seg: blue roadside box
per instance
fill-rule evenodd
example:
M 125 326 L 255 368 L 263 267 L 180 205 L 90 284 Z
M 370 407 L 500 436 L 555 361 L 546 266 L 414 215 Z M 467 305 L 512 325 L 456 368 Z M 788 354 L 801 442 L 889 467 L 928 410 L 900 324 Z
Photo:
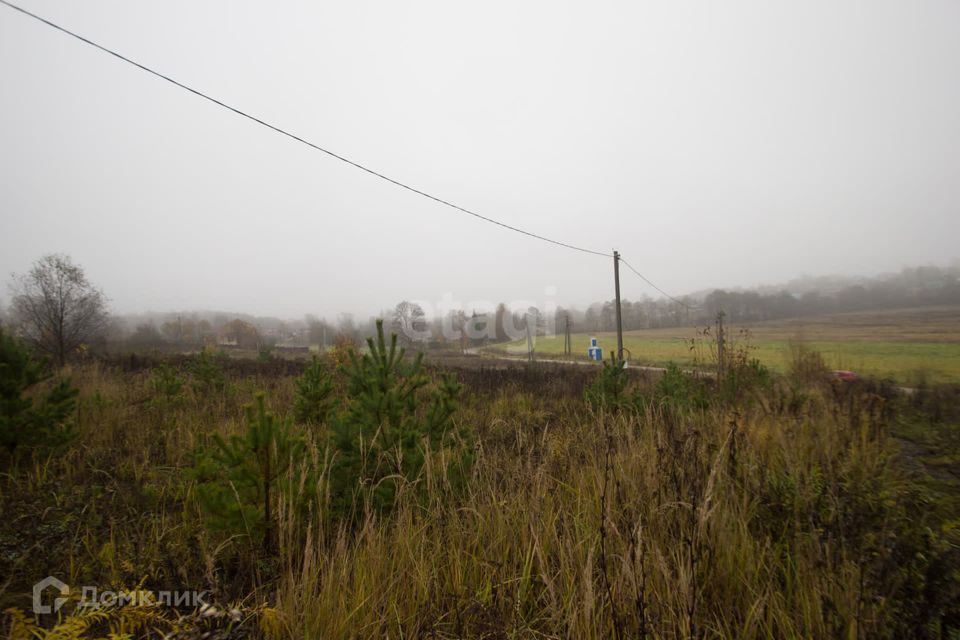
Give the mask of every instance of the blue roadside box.
M 602 348 L 598 346 L 597 342 L 597 338 L 591 336 L 590 341 L 590 346 L 588 349 L 588 356 L 590 360 L 599 361 L 603 361 L 603 355 Z

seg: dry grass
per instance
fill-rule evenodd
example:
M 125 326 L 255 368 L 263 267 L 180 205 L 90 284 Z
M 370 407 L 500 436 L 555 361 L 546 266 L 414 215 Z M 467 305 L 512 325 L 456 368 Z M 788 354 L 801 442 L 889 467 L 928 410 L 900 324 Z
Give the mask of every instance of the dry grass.
M 82 390 L 78 444 L 70 454 L 22 466 L 3 481 L 2 492 L 3 605 L 23 606 L 31 582 L 55 574 L 72 584 L 172 586 L 210 589 L 218 601 L 277 610 L 279 630 L 287 637 L 402 638 L 699 638 L 892 637 L 946 605 L 917 587 L 947 543 L 916 533 L 940 522 L 913 510 L 921 500 L 894 458 L 896 445 L 886 436 L 891 408 L 877 390 L 841 388 L 823 384 L 749 392 L 736 403 L 712 402 L 707 409 L 686 409 L 671 400 L 657 400 L 640 380 L 638 403 L 624 410 L 595 410 L 542 378 L 500 379 L 493 393 L 468 390 L 459 420 L 474 436 L 475 459 L 465 486 L 450 483 L 448 451 L 433 451 L 423 472 L 401 490 L 392 514 L 369 514 L 354 528 L 339 528 L 326 517 L 329 456 L 321 434 L 312 434 L 312 454 L 297 477 L 315 484 L 296 491 L 318 496 L 305 511 L 292 496 L 280 504 L 281 553 L 265 558 L 242 538 L 207 531 L 187 474 L 193 451 L 215 432 L 227 434 L 241 430 L 241 407 L 263 388 L 276 412 L 285 413 L 292 404 L 292 378 L 247 376 L 233 379 L 224 393 L 188 395 L 176 403 L 151 403 L 147 372 L 124 375 L 92 365 L 74 372 Z
M 885 442 L 868 434 L 870 423 L 853 430 L 802 419 L 787 427 L 772 420 L 701 414 L 681 426 L 656 407 L 639 416 L 587 415 L 570 422 L 550 424 L 533 437 L 513 437 L 519 425 L 503 423 L 492 426 L 509 445 L 483 454 L 478 462 L 469 494 L 456 502 L 434 494 L 425 508 L 407 503 L 387 522 L 368 519 L 356 536 L 327 548 L 307 547 L 300 567 L 287 573 L 278 595 L 279 606 L 307 637 L 610 637 L 618 632 L 623 637 L 823 637 L 853 634 L 857 627 L 873 636 L 887 621 L 859 585 L 864 549 L 848 546 L 828 532 L 806 531 L 794 541 L 763 534 L 764 496 L 772 477 L 784 477 L 802 488 L 824 480 L 837 490 L 850 473 L 861 479 L 891 476 Z M 786 525 L 806 529 L 802 521 Z

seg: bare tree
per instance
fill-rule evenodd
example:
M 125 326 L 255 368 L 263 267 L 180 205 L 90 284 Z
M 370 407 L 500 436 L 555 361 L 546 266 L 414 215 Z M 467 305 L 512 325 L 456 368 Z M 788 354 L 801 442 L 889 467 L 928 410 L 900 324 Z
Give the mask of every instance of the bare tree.
M 12 295 L 11 314 L 22 337 L 41 351 L 50 355 L 59 366 L 63 366 L 70 354 L 102 335 L 107 323 L 106 299 L 102 292 L 88 281 L 81 267 L 73 263 L 69 256 L 51 253 L 38 260 L 28 274 L 14 277 L 10 287 Z
M 402 301 L 396 305 L 393 313 L 392 328 L 402 343 L 409 344 L 416 342 L 424 342 L 430 338 L 425 315 L 422 307 L 418 304 L 407 301 Z

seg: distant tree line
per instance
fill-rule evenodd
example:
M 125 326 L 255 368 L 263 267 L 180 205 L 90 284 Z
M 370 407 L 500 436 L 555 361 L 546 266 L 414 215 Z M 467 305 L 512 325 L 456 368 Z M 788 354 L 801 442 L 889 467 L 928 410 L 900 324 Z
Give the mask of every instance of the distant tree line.
M 752 322 L 844 312 L 960 304 L 960 265 L 943 268 L 934 266 L 906 268 L 895 274 L 860 280 L 824 279 L 832 287 L 822 290 L 799 286 L 770 291 L 744 290 L 714 290 L 704 296 L 680 298 L 680 303 L 668 299 L 632 301 L 622 301 L 623 324 L 625 330 L 657 328 L 711 323 L 719 311 L 723 311 L 729 322 Z M 572 312 L 582 331 L 613 331 L 616 327 L 614 300 L 593 304 L 582 314 Z
M 453 310 L 440 317 L 428 317 L 419 304 L 405 300 L 365 320 L 346 313 L 331 321 L 308 315 L 301 322 L 230 314 L 170 314 L 139 325 L 128 334 L 127 343 L 138 348 L 163 345 L 178 347 L 215 342 L 250 347 L 261 343 L 332 347 L 338 339 L 360 344 L 376 333 L 376 317 L 382 318 L 405 346 L 416 349 L 438 347 L 465 350 L 481 346 L 523 339 L 528 329 L 535 335 L 562 334 L 568 321 L 572 332 L 614 331 L 616 327 L 614 300 L 595 303 L 584 309 L 557 308 L 552 314 L 535 307 L 511 308 L 505 302 L 485 310 Z M 727 321 L 746 323 L 850 311 L 960 304 L 960 264 L 950 267 L 908 267 L 896 274 L 858 280 L 838 277 L 797 279 L 781 288 L 770 287 L 756 290 L 717 290 L 676 300 L 647 298 L 621 301 L 624 330 L 649 329 L 711 324 L 719 311 L 724 311 Z
M 516 309 L 503 302 L 490 309 L 458 309 L 430 318 L 419 304 L 404 300 L 374 316 L 361 320 L 350 314 L 341 314 L 334 322 L 308 314 L 301 321 L 219 312 L 154 313 L 120 316 L 107 314 L 105 295 L 87 279 L 82 268 L 65 255 L 51 254 L 40 258 L 27 273 L 14 276 L 10 284 L 11 298 L 9 310 L 0 310 L 0 318 L 13 334 L 61 367 L 69 358 L 94 350 L 192 350 L 209 346 L 259 350 L 268 357 L 272 348 L 323 349 L 346 343 L 362 345 L 368 337 L 375 336 L 378 318 L 383 319 L 405 347 L 419 349 L 440 347 L 465 351 L 488 344 L 521 340 L 527 335 L 562 334 L 568 325 L 572 332 L 614 331 L 616 327 L 615 301 L 596 302 L 584 310 L 559 308 L 549 313 L 531 305 Z M 960 304 L 960 261 L 949 267 L 908 267 L 895 274 L 857 279 L 834 276 L 796 279 L 783 286 L 743 290 L 717 290 L 677 299 L 622 300 L 624 330 L 650 329 L 711 324 L 719 311 L 723 311 L 728 322 L 746 323 L 842 312 Z

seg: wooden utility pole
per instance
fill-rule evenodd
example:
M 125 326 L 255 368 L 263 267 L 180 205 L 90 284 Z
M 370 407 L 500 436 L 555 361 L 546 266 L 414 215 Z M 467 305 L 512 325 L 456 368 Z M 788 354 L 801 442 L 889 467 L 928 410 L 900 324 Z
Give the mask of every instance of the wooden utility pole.
M 623 343 L 622 324 L 621 303 L 620 290 L 619 267 L 620 256 L 618 251 L 614 250 L 613 254 L 614 260 L 615 289 L 616 305 L 617 346 L 617 360 L 623 362 Z
M 529 318 L 530 320 L 530 316 L 528 313 L 525 317 L 525 323 L 526 335 L 528 354 L 528 361 L 533 362 L 534 360 L 534 345 L 533 338 L 531 332 Z
M 717 341 L 718 363 L 718 381 L 723 378 L 725 365 L 725 337 L 723 323 L 724 313 L 722 310 L 717 313 L 716 319 L 717 327 Z
M 570 332 L 570 320 L 569 315 L 565 314 L 564 318 L 565 322 L 565 340 L 564 353 L 567 357 L 572 355 L 572 342 Z

